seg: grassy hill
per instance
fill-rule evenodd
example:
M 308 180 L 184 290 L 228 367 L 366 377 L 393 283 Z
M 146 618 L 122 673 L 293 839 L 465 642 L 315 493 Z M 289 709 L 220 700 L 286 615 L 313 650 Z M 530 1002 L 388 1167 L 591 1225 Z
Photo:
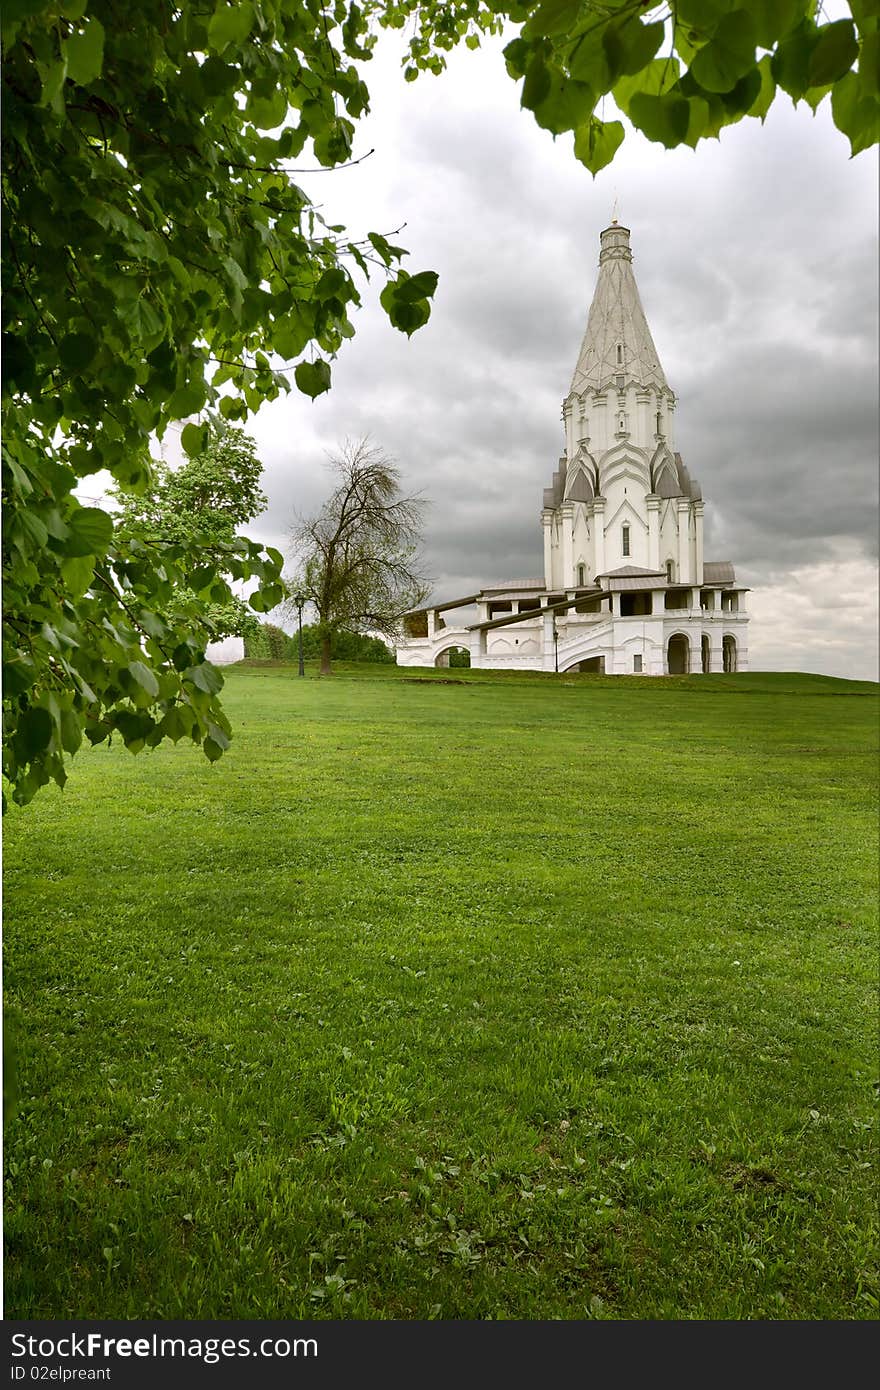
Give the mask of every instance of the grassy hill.
M 298 679 L 294 668 L 256 664 L 228 672 L 226 701 L 237 731 L 231 752 L 214 767 L 184 745 L 133 758 L 119 746 L 78 755 L 68 787 L 6 817 L 5 984 L 20 1040 L 20 1105 L 7 1130 L 7 1317 L 636 1318 L 858 1319 L 876 1316 L 872 1104 L 876 1075 L 876 685 L 792 674 L 643 679 L 340 667 L 333 680 Z

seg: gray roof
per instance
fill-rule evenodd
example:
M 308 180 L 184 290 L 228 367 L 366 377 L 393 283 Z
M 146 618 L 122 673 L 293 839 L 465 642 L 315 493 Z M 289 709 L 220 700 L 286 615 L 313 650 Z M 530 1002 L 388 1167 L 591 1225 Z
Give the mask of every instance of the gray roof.
M 627 565 L 596 576 L 598 578 L 606 578 L 613 579 L 633 577 L 662 577 L 665 581 L 665 571 L 647 569 L 632 565 Z
M 467 606 L 476 602 L 480 595 L 476 594 L 453 599 L 436 601 L 430 600 L 416 608 L 407 611 L 403 616 L 410 616 L 431 611 L 440 611 Z
M 586 472 L 578 467 L 568 493 L 568 500 L 580 502 L 588 502 L 593 500 L 595 494 L 593 484 Z
M 699 483 L 692 479 L 680 453 L 676 452 L 672 457 L 667 453 L 659 459 L 652 468 L 652 486 L 656 495 L 665 498 L 686 497 L 694 502 L 703 499 Z
M 516 579 L 506 579 L 492 582 L 483 586 L 482 594 L 495 596 L 507 591 L 538 590 L 543 590 L 545 586 L 544 577 L 538 578 Z
M 735 582 L 735 572 L 733 563 L 729 561 L 712 562 L 704 560 L 703 573 L 703 584 L 723 584 Z
M 553 475 L 551 488 L 544 489 L 543 500 L 544 507 L 555 508 L 562 502 L 564 493 L 567 468 L 567 460 L 565 456 L 559 458 L 558 468 Z

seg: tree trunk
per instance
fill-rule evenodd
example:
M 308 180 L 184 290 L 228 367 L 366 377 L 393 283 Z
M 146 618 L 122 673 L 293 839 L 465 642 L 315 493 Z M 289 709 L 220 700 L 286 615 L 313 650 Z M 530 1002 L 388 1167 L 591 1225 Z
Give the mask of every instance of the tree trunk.
M 321 652 L 320 675 L 331 675 L 331 657 L 330 638 L 329 634 L 323 634 L 321 638 Z

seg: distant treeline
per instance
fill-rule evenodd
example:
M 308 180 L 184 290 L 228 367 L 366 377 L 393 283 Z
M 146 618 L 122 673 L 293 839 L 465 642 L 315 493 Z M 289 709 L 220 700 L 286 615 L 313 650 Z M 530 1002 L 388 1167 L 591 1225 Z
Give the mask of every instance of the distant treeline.
M 298 660 L 298 639 L 274 624 L 262 623 L 257 633 L 244 637 L 245 659 L 294 661 Z M 360 661 L 394 663 L 395 653 L 380 639 L 339 631 L 331 636 L 331 658 L 342 661 Z M 304 625 L 302 631 L 304 660 L 317 660 L 320 655 L 320 635 L 316 625 Z

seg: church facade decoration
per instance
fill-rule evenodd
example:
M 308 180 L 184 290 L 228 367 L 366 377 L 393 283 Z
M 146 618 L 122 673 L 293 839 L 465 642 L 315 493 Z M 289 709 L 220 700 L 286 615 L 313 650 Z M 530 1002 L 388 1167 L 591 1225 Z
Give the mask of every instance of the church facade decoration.
M 544 574 L 541 578 L 497 581 L 472 594 L 428 605 L 406 615 L 396 661 L 403 666 L 446 666 L 464 651 L 474 667 L 653 675 L 744 671 L 748 668 L 746 589 L 737 582 L 733 563 L 703 558 L 703 495 L 674 446 L 675 395 L 666 381 L 633 275 L 629 230 L 615 222 L 601 233 L 598 279 L 569 393 L 562 404 L 566 446 L 543 497 L 542 522 Z

